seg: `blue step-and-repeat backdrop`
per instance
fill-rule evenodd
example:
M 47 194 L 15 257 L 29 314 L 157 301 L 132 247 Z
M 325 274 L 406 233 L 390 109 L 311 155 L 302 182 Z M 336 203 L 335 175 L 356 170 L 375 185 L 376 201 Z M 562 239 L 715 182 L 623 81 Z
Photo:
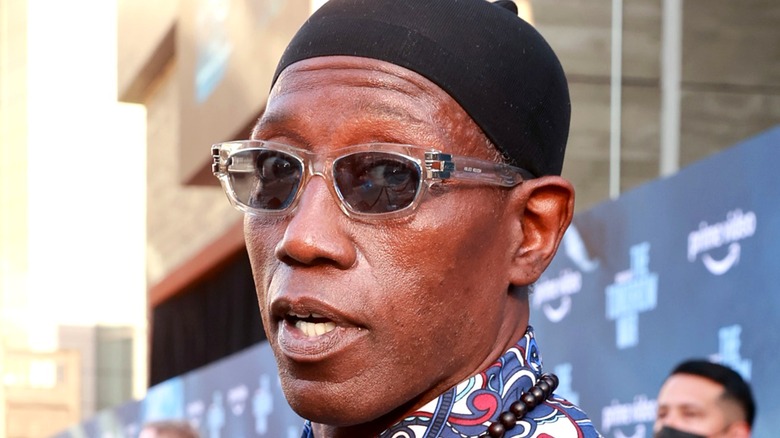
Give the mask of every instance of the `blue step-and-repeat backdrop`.
M 759 408 L 754 437 L 776 437 L 780 422 L 780 378 L 780 140 L 780 126 L 690 166 L 671 177 L 648 183 L 576 216 L 552 265 L 538 282 L 531 298 L 532 318 L 547 370 L 560 376 L 558 393 L 585 408 L 605 438 L 651 438 L 658 389 L 673 365 L 687 358 L 707 358 L 732 367 L 752 383 Z M 55 437 L 60 438 L 135 438 L 144 422 L 162 419 L 187 419 L 207 438 L 299 437 L 302 420 L 288 408 L 281 391 L 271 350 L 265 342 L 216 363 L 151 388 L 145 399 L 107 410 Z
M 532 325 L 536 328 L 547 370 L 555 372 L 562 381 L 557 392 L 584 407 L 605 437 L 651 437 L 657 393 L 666 375 L 678 362 L 690 358 L 707 358 L 732 367 L 753 384 L 758 407 L 755 437 L 776 437 L 780 428 L 780 372 L 780 126 L 686 168 L 670 178 L 654 181 L 576 216 L 553 263 L 537 285 L 531 300 Z

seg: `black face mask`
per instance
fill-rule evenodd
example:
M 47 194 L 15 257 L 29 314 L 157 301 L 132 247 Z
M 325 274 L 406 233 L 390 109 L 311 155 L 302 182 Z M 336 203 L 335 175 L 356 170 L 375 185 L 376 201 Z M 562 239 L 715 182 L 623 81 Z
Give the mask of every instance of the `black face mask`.
M 661 430 L 654 434 L 654 438 L 707 438 L 703 435 L 700 435 L 681 431 L 667 426 L 664 426 Z

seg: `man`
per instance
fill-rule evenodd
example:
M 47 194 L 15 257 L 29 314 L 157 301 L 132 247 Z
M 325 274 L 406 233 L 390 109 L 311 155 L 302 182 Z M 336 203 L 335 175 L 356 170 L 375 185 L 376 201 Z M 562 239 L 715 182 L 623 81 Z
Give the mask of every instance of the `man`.
M 706 437 L 745 438 L 750 437 L 755 414 L 755 404 L 750 387 L 737 372 L 725 366 L 703 360 L 689 360 L 678 365 L 664 382 L 659 392 L 657 417 L 654 427 L 656 437 L 667 438 L 702 438 Z
M 513 3 L 476 0 L 331 0 L 316 12 L 296 34 L 279 63 L 267 105 L 249 140 L 214 145 L 214 169 L 232 202 L 245 213 L 245 236 L 265 328 L 276 358 L 285 395 L 293 409 L 306 419 L 303 437 L 599 437 L 585 413 L 552 394 L 557 379 L 542 374 L 542 361 L 529 321 L 528 290 L 551 261 L 573 214 L 573 187 L 560 174 L 569 125 L 570 107 L 566 77 L 552 49 L 530 25 L 520 19 Z

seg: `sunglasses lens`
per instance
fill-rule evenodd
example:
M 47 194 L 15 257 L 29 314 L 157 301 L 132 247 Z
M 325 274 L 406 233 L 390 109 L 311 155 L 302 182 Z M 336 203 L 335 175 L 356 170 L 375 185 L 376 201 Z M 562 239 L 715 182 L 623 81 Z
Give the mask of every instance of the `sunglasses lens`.
M 381 152 L 358 152 L 338 158 L 333 165 L 335 184 L 340 195 L 349 208 L 355 212 L 375 214 L 394 212 L 410 206 L 416 197 L 420 187 L 422 171 L 418 163 L 399 155 Z
M 268 149 L 249 149 L 239 151 L 231 156 L 231 162 L 228 170 L 230 181 L 238 201 L 249 207 L 262 210 L 282 210 L 290 206 L 299 188 L 303 171 L 302 163 L 295 157 L 287 153 Z

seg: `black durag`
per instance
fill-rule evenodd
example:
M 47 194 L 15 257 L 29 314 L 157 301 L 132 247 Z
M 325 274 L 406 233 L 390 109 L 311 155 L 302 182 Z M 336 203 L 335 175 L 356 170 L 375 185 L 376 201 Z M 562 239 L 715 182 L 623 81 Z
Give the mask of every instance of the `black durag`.
M 440 87 L 458 102 L 511 164 L 524 168 L 537 176 L 560 175 L 570 122 L 570 102 L 567 81 L 559 60 L 547 42 L 530 24 L 518 17 L 515 4 L 507 0 L 490 3 L 484 0 L 329 0 L 305 22 L 286 49 L 277 67 L 273 83 L 285 68 L 298 61 L 321 56 L 342 55 L 371 58 L 388 62 L 419 73 Z

